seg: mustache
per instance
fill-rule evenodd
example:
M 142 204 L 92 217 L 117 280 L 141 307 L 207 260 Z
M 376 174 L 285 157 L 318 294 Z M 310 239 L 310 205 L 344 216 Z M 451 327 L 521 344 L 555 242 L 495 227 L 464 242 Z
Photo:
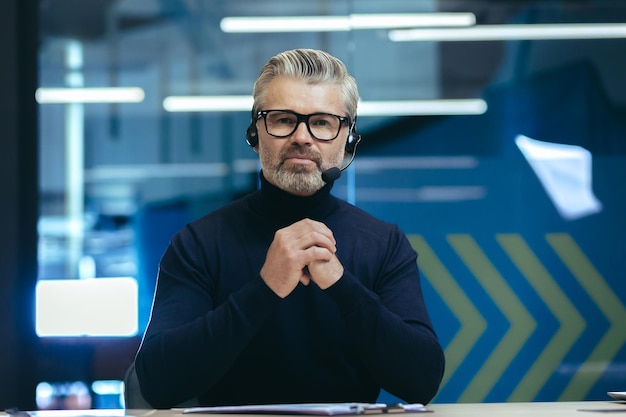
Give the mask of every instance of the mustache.
M 294 144 L 291 148 L 281 151 L 279 155 L 280 165 L 282 165 L 286 159 L 293 158 L 298 158 L 309 159 L 315 162 L 318 167 L 321 167 L 322 162 L 322 158 L 320 154 L 314 151 L 309 148 L 305 148 L 298 144 Z

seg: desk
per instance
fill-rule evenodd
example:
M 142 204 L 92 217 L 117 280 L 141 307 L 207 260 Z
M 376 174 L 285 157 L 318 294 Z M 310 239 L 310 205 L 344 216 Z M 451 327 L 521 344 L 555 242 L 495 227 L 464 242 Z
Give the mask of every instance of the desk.
M 613 415 L 622 416 L 626 416 L 626 403 L 610 401 L 589 401 L 585 402 L 536 402 L 514 403 L 479 403 L 465 404 L 461 403 L 455 404 L 432 404 L 427 407 L 435 412 L 433 417 L 525 417 L 588 417 Z M 623 411 L 623 413 L 590 412 L 576 411 L 581 409 L 588 410 L 608 410 L 615 409 Z
M 626 402 L 612 401 L 588 401 L 584 402 L 536 402 L 514 403 L 466 403 L 444 404 L 431 404 L 426 406 L 435 413 L 406 413 L 396 414 L 397 417 L 405 416 L 438 417 L 588 417 L 622 416 L 626 416 Z M 33 417 L 122 417 L 126 416 L 145 417 L 178 417 L 183 416 L 181 409 L 167 410 L 134 410 L 78 410 L 40 411 L 28 413 Z M 196 414 L 187 416 L 201 417 L 206 416 L 223 416 L 234 417 L 241 416 L 250 417 L 250 414 Z M 577 411 L 580 410 L 617 410 L 622 411 L 617 413 Z M 367 417 L 374 417 L 378 414 L 371 414 Z M 2 417 L 6 416 L 5 412 L 0 414 Z

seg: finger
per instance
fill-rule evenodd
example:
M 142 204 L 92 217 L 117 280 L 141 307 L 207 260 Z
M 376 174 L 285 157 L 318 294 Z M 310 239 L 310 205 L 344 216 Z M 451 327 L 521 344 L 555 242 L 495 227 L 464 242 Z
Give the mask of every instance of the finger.
M 297 250 L 302 250 L 307 249 L 313 246 L 318 246 L 326 248 L 333 253 L 336 253 L 336 242 L 332 231 L 323 223 L 309 219 L 303 219 L 284 228 L 276 232 L 274 240 L 284 251 Z
M 316 283 L 321 289 L 325 289 L 333 284 L 343 276 L 344 270 L 342 265 L 334 255 L 330 261 L 318 261 L 312 262 L 309 266 L 310 279 Z
M 324 247 L 317 246 L 313 246 L 300 252 L 301 255 L 298 261 L 302 263 L 306 266 L 308 266 L 312 263 L 317 261 L 322 262 L 326 262 L 331 260 L 335 257 L 334 253 L 330 250 Z M 309 276 L 311 272 L 307 271 Z
M 316 221 L 309 219 L 305 219 L 307 224 L 311 226 L 312 230 L 323 235 L 329 239 L 332 243 L 333 245 L 337 245 L 332 230 L 325 224 L 321 222 Z
M 300 281 L 303 285 L 308 286 L 310 283 L 311 279 L 309 277 L 305 276 L 303 276 L 300 280 Z

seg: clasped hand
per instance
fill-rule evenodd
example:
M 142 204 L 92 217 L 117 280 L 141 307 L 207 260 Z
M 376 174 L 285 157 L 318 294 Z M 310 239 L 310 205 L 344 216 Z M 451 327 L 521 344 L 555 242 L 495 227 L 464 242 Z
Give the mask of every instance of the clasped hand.
M 338 280 L 343 274 L 343 267 L 336 256 L 336 243 L 332 231 L 323 223 L 309 219 L 304 219 L 277 231 L 267 253 L 265 262 L 261 269 L 260 274 L 265 283 L 279 296 L 283 298 L 290 294 L 300 282 L 307 286 L 312 279 L 321 289 L 326 289 Z

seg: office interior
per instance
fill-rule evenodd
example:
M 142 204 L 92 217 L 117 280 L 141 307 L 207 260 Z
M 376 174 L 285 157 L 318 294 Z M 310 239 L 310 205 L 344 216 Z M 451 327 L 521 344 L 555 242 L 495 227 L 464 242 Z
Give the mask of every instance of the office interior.
M 446 374 L 434 403 L 585 400 L 606 399 L 606 391 L 626 390 L 626 243 L 626 187 L 626 3 L 616 0 L 316 0 L 307 2 L 234 0 L 7 0 L 0 5 L 2 112 L 3 137 L 0 141 L 2 249 L 0 253 L 1 280 L 0 406 L 27 409 L 80 408 L 123 408 L 123 379 L 147 324 L 159 259 L 172 234 L 186 223 L 258 187 L 258 161 L 244 138 L 250 115 L 252 85 L 262 64 L 275 53 L 292 48 L 323 48 L 344 61 L 360 86 L 358 130 L 363 137 L 355 161 L 336 183 L 332 192 L 378 217 L 401 226 L 417 251 L 426 302 L 447 358 Z

